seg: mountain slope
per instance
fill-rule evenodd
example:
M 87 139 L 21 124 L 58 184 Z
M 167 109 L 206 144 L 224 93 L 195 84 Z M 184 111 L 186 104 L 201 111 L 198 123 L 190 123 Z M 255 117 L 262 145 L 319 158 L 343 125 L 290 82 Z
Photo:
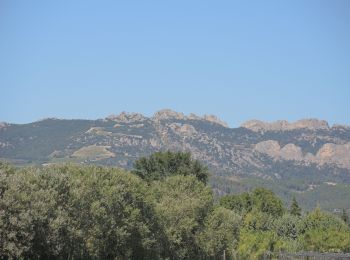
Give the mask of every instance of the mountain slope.
M 299 198 L 304 206 L 308 208 L 318 203 L 329 209 L 350 208 L 350 127 L 338 125 L 331 127 L 324 121 L 314 119 L 295 122 L 279 121 L 272 123 L 267 123 L 255 120 L 247 122 L 238 128 L 229 128 L 227 124 L 214 116 L 206 116 L 200 117 L 193 114 L 187 115 L 169 110 L 162 110 L 149 118 L 137 113 L 124 113 L 98 120 L 67 120 L 49 119 L 22 125 L 0 123 L 0 157 L 18 165 L 66 162 L 91 163 L 131 168 L 134 160 L 160 150 L 173 150 L 190 151 L 195 158 L 200 160 L 209 166 L 214 174 L 210 181 L 218 194 L 247 190 L 258 185 L 265 186 L 273 189 L 288 201 L 293 196 Z M 330 194 L 331 201 L 321 199 L 324 194 Z

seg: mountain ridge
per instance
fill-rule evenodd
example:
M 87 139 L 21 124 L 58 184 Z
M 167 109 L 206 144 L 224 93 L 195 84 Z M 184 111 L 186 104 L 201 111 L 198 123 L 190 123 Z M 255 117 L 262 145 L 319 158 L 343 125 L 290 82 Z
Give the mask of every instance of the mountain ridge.
M 245 122 L 238 128 L 230 128 L 226 122 L 213 115 L 205 115 L 201 116 L 191 113 L 188 115 L 168 109 L 163 109 L 156 112 L 150 118 L 139 113 L 129 112 L 124 111 L 117 115 L 111 115 L 104 118 L 95 120 L 83 119 L 69 119 L 47 118 L 27 124 L 13 124 L 2 122 L 0 125 L 0 130 L 4 131 L 12 126 L 34 125 L 52 121 L 64 121 L 73 122 L 84 121 L 91 125 L 98 124 L 93 122 L 115 122 L 113 128 L 119 128 L 126 124 L 131 128 L 138 128 L 142 129 L 145 125 L 141 123 L 150 123 L 158 127 L 164 125 L 162 122 L 174 121 L 173 123 L 165 124 L 172 132 L 188 138 L 198 133 L 192 122 L 210 123 L 228 129 L 233 130 L 243 128 L 262 135 L 270 133 L 292 131 L 309 131 L 313 132 L 318 131 L 335 131 L 346 132 L 350 131 L 350 126 L 336 124 L 330 127 L 327 121 L 316 119 L 302 119 L 291 123 L 285 120 L 280 120 L 272 122 L 266 122 L 259 120 L 250 120 Z M 255 143 L 252 150 L 269 156 L 275 159 L 280 159 L 302 161 L 306 161 L 323 164 L 326 163 L 334 163 L 341 167 L 350 168 L 350 159 L 346 161 L 346 156 L 350 155 L 349 141 L 332 138 L 327 142 L 323 142 L 322 146 L 312 152 L 303 150 L 299 145 L 292 143 L 281 144 L 276 140 L 268 139 Z M 90 127 L 85 133 L 90 134 L 94 133 L 101 136 L 101 128 Z M 0 147 L 4 148 L 9 146 L 8 142 L 0 142 Z M 158 131 L 159 136 L 163 135 Z M 166 139 L 160 137 L 163 141 Z M 176 121 L 182 122 L 177 124 Z M 109 133 L 105 131 L 104 134 Z
M 130 169 L 134 161 L 143 156 L 147 156 L 154 152 L 167 150 L 191 152 L 194 158 L 206 164 L 213 171 L 212 184 L 217 195 L 245 190 L 259 183 L 289 196 L 308 196 L 306 202 L 311 208 L 316 203 L 317 197 L 313 197 L 313 202 L 309 201 L 310 196 L 319 191 L 334 192 L 342 187 L 350 197 L 350 126 L 329 126 L 327 122 L 320 120 L 302 120 L 292 123 L 285 121 L 277 121 L 278 123 L 265 123 L 261 121 L 231 129 L 225 122 L 214 116 L 198 116 L 194 114 L 187 115 L 167 109 L 156 112 L 151 118 L 141 114 L 124 112 L 101 119 L 94 120 L 64 119 L 46 119 L 26 124 L 2 124 L 0 128 L 0 157 L 17 165 L 26 165 L 30 164 L 45 165 L 54 163 L 71 162 L 85 164 L 97 164 L 120 167 Z M 350 208 L 349 204 L 340 201 L 336 204 Z M 326 183 L 336 183 L 335 188 Z
M 293 122 L 286 120 L 265 121 L 263 120 L 253 119 L 245 121 L 236 127 L 230 127 L 227 122 L 226 122 L 215 115 L 211 114 L 198 115 L 194 113 L 190 113 L 187 115 L 182 112 L 177 112 L 171 109 L 166 108 L 154 112 L 152 116 L 146 116 L 141 113 L 123 111 L 118 114 L 111 114 L 103 118 L 92 119 L 72 118 L 68 119 L 64 118 L 50 117 L 44 118 L 28 123 L 15 123 L 0 121 L 0 128 L 1 128 L 7 125 L 23 125 L 48 120 L 83 120 L 92 121 L 109 119 L 110 120 L 127 120 L 127 118 L 133 117 L 137 120 L 153 119 L 160 120 L 169 119 L 200 120 L 204 120 L 219 124 L 228 128 L 236 128 L 243 127 L 255 131 L 260 129 L 263 130 L 290 130 L 302 128 L 316 129 L 320 129 L 343 128 L 350 129 L 350 125 L 336 123 L 331 125 L 325 120 L 314 118 L 302 118 Z

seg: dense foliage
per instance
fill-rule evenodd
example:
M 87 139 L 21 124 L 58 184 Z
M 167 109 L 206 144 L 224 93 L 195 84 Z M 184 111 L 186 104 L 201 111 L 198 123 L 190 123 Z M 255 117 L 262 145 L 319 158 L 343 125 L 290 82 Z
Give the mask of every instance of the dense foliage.
M 267 252 L 274 253 L 281 251 L 295 252 L 304 250 L 326 252 L 350 252 L 350 230 L 348 224 L 343 220 L 318 208 L 307 214 L 302 212 L 294 199 L 289 210 L 285 208 L 281 200 L 271 191 L 264 189 L 258 189 L 238 195 L 223 196 L 218 203 L 214 203 L 212 190 L 205 184 L 206 169 L 192 160 L 188 154 L 173 153 L 159 153 L 149 158 L 142 158 L 135 167 L 135 172 L 140 174 L 148 162 L 155 162 L 155 174 L 150 169 L 146 178 L 119 169 L 93 166 L 60 165 L 37 168 L 14 168 L 6 164 L 0 164 L 0 259 L 220 259 L 225 252 L 226 260 L 238 256 L 242 259 L 257 259 Z
M 190 153 L 178 152 L 157 152 L 153 154 L 148 157 L 143 157 L 138 160 L 134 163 L 134 169 L 132 172 L 142 178 L 148 181 L 158 180 L 163 179 L 169 176 L 174 175 L 185 175 L 183 176 L 193 175 L 199 180 L 206 184 L 208 177 L 208 169 L 204 166 L 197 160 L 192 159 Z

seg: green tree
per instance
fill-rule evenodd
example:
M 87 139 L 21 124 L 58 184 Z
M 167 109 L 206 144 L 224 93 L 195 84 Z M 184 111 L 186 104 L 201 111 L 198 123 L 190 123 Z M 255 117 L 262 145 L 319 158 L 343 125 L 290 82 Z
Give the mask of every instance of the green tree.
M 160 255 L 161 248 L 159 245 L 161 229 L 158 225 L 157 218 L 154 212 L 154 206 L 149 199 L 148 190 L 145 183 L 137 177 L 120 170 L 92 166 L 88 167 L 81 167 L 65 165 L 57 167 L 33 168 L 26 168 L 22 170 L 15 170 L 14 173 L 5 174 L 6 178 L 1 178 L 2 195 L 0 201 L 0 258 L 29 259 L 90 259 L 94 258 L 113 259 L 157 259 Z
M 231 195 L 223 196 L 219 201 L 219 205 L 232 210 L 240 214 L 245 214 L 255 209 L 262 212 L 276 216 L 281 216 L 284 212 L 284 208 L 281 199 L 276 196 L 272 191 L 262 188 L 256 188 L 253 192 L 249 193 L 244 193 L 237 195 Z
M 68 257 L 73 240 L 77 246 L 78 242 L 70 236 L 68 213 L 65 207 L 67 200 L 67 193 L 65 189 L 67 182 L 66 176 L 59 174 L 50 175 L 46 174 L 46 170 L 42 170 L 33 168 L 27 168 L 22 170 L 16 170 L 14 173 L 7 175 L 6 182 L 7 187 L 2 194 L 0 202 L 0 232 L 1 250 L 0 255 L 6 256 L 10 258 L 24 258 L 28 259 L 45 258 L 51 258 L 59 256 Z
M 303 221 L 300 217 L 287 213 L 288 214 L 284 214 L 281 218 L 275 218 L 274 221 L 273 225 L 276 232 L 278 236 L 285 238 L 292 239 L 296 239 L 304 232 L 305 228 Z
M 229 209 L 243 215 L 248 212 L 252 211 L 252 199 L 250 194 L 246 192 L 238 195 L 230 195 L 222 196 L 219 201 L 219 205 L 227 209 Z
M 324 252 L 350 252 L 350 232 L 344 230 L 338 231 L 340 230 L 330 229 L 325 230 L 323 229 L 311 229 L 305 233 L 303 242 L 304 244 L 304 249 L 309 251 Z
M 198 180 L 195 176 L 180 176 L 179 175 L 169 177 L 162 181 L 154 182 L 152 186 L 155 200 L 155 209 L 162 227 L 163 227 L 166 238 L 163 246 L 168 252 L 163 256 L 171 259 L 197 259 L 200 248 L 196 238 L 198 233 L 203 226 L 204 221 L 207 215 L 211 210 L 213 205 L 213 195 L 211 189 Z
M 345 231 L 349 231 L 349 227 L 345 224 L 343 220 L 336 216 L 330 213 L 324 212 L 319 208 L 317 208 L 311 212 L 303 219 L 306 231 L 307 230 L 315 229 L 322 230 L 328 230 L 333 229 L 331 230 Z
M 87 251 L 91 257 L 101 259 L 153 259 L 157 258 L 158 242 L 160 240 L 157 236 L 160 228 L 157 224 L 157 219 L 145 183 L 134 175 L 128 174 L 122 170 L 91 166 L 76 174 L 72 180 L 71 185 L 71 199 L 70 203 L 73 207 L 72 217 L 76 224 Z
M 272 231 L 255 231 L 243 229 L 240 235 L 240 239 L 237 251 L 240 259 L 262 259 L 263 255 L 267 256 L 270 252 L 274 252 L 277 245 L 279 241 L 278 236 Z
M 305 250 L 317 251 L 322 252 L 349 252 L 350 248 L 350 230 L 347 224 L 345 224 L 343 220 L 336 216 L 329 213 L 324 212 L 319 209 L 321 208 L 317 208 L 307 215 L 304 220 L 305 232 L 303 236 L 303 242 Z
M 192 159 L 190 153 L 178 152 L 172 152 L 168 151 L 166 152 L 158 152 L 153 154 L 148 157 L 141 158 L 134 163 L 134 168 L 132 172 L 142 178 L 148 181 L 159 180 L 163 179 L 169 176 L 176 175 L 185 175 L 183 176 L 194 175 L 200 182 L 206 183 L 208 178 L 208 169 L 204 166 L 197 160 Z
M 234 212 L 230 210 L 220 207 L 218 207 L 209 215 L 205 221 L 203 230 L 197 235 L 198 242 L 202 250 L 205 254 L 202 258 L 213 259 L 220 259 L 225 249 L 227 256 L 233 256 L 232 252 L 234 251 L 238 242 L 239 238 L 239 233 L 241 225 L 241 216 Z
M 0 259 L 220 259 L 224 250 L 228 259 L 233 256 L 233 249 L 243 259 L 257 259 L 269 252 L 274 253 L 280 250 L 291 252 L 306 250 L 325 252 L 350 252 L 350 227 L 341 218 L 318 208 L 305 215 L 296 214 L 299 210 L 286 212 L 280 199 L 271 191 L 264 189 L 257 189 L 250 193 L 225 196 L 214 207 L 212 190 L 199 178 L 202 167 L 196 160 L 184 165 L 185 159 L 181 156 L 173 162 L 171 158 L 174 154 L 167 154 L 162 166 L 156 175 L 151 172 L 146 181 L 135 175 L 119 169 L 94 166 L 63 165 L 57 166 L 15 168 L 0 162 Z
M 245 215 L 244 220 L 244 226 L 248 229 L 253 230 L 266 231 L 273 230 L 273 223 L 275 218 L 276 217 L 268 213 L 262 211 L 256 208 L 255 207 L 252 211 Z
M 349 217 L 344 208 L 342 211 L 341 219 L 347 224 L 349 224 Z
M 291 204 L 290 209 L 291 210 L 289 210 L 292 215 L 297 216 L 301 216 L 301 209 L 298 204 L 295 197 L 294 196 Z
M 272 215 L 276 217 L 280 217 L 284 213 L 284 209 L 282 200 L 275 195 L 272 191 L 262 188 L 258 188 L 253 191 L 251 197 L 252 195 L 253 207 L 254 207 L 261 211 Z

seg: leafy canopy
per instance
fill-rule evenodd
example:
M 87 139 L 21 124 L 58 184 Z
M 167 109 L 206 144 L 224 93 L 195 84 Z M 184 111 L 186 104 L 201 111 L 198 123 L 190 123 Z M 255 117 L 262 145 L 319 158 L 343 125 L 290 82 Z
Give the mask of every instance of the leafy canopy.
M 282 216 L 285 210 L 282 203 L 281 199 L 276 196 L 272 191 L 262 188 L 256 188 L 253 192 L 249 193 L 244 193 L 237 195 L 230 195 L 224 196 L 220 199 L 219 204 L 226 208 L 234 211 L 241 214 L 245 214 L 250 212 L 254 209 L 271 215 L 278 216 Z
M 189 175 L 193 175 L 200 181 L 207 184 L 208 176 L 208 169 L 197 160 L 192 159 L 191 154 L 187 152 L 172 152 L 168 151 L 166 152 L 157 152 L 153 154 L 148 157 L 143 157 L 138 160 L 134 162 L 134 168 L 132 172 L 143 179 L 147 181 L 160 180 L 165 178 L 169 176 L 178 175 L 188 176 Z
M 165 152 L 141 159 L 135 165 L 140 177 L 120 169 L 92 166 L 66 165 L 43 167 L 14 168 L 7 164 L 0 163 L 0 259 L 196 259 L 222 259 L 224 251 L 227 259 L 260 259 L 265 256 L 276 257 L 279 251 L 298 252 L 307 250 L 325 252 L 350 252 L 350 227 L 339 217 L 325 212 L 318 208 L 307 214 L 301 214 L 300 209 L 294 199 L 290 211 L 285 209 L 280 199 L 271 191 L 264 189 L 256 189 L 251 192 L 224 196 L 215 206 L 212 189 L 206 185 L 207 169 L 191 158 L 189 154 Z

